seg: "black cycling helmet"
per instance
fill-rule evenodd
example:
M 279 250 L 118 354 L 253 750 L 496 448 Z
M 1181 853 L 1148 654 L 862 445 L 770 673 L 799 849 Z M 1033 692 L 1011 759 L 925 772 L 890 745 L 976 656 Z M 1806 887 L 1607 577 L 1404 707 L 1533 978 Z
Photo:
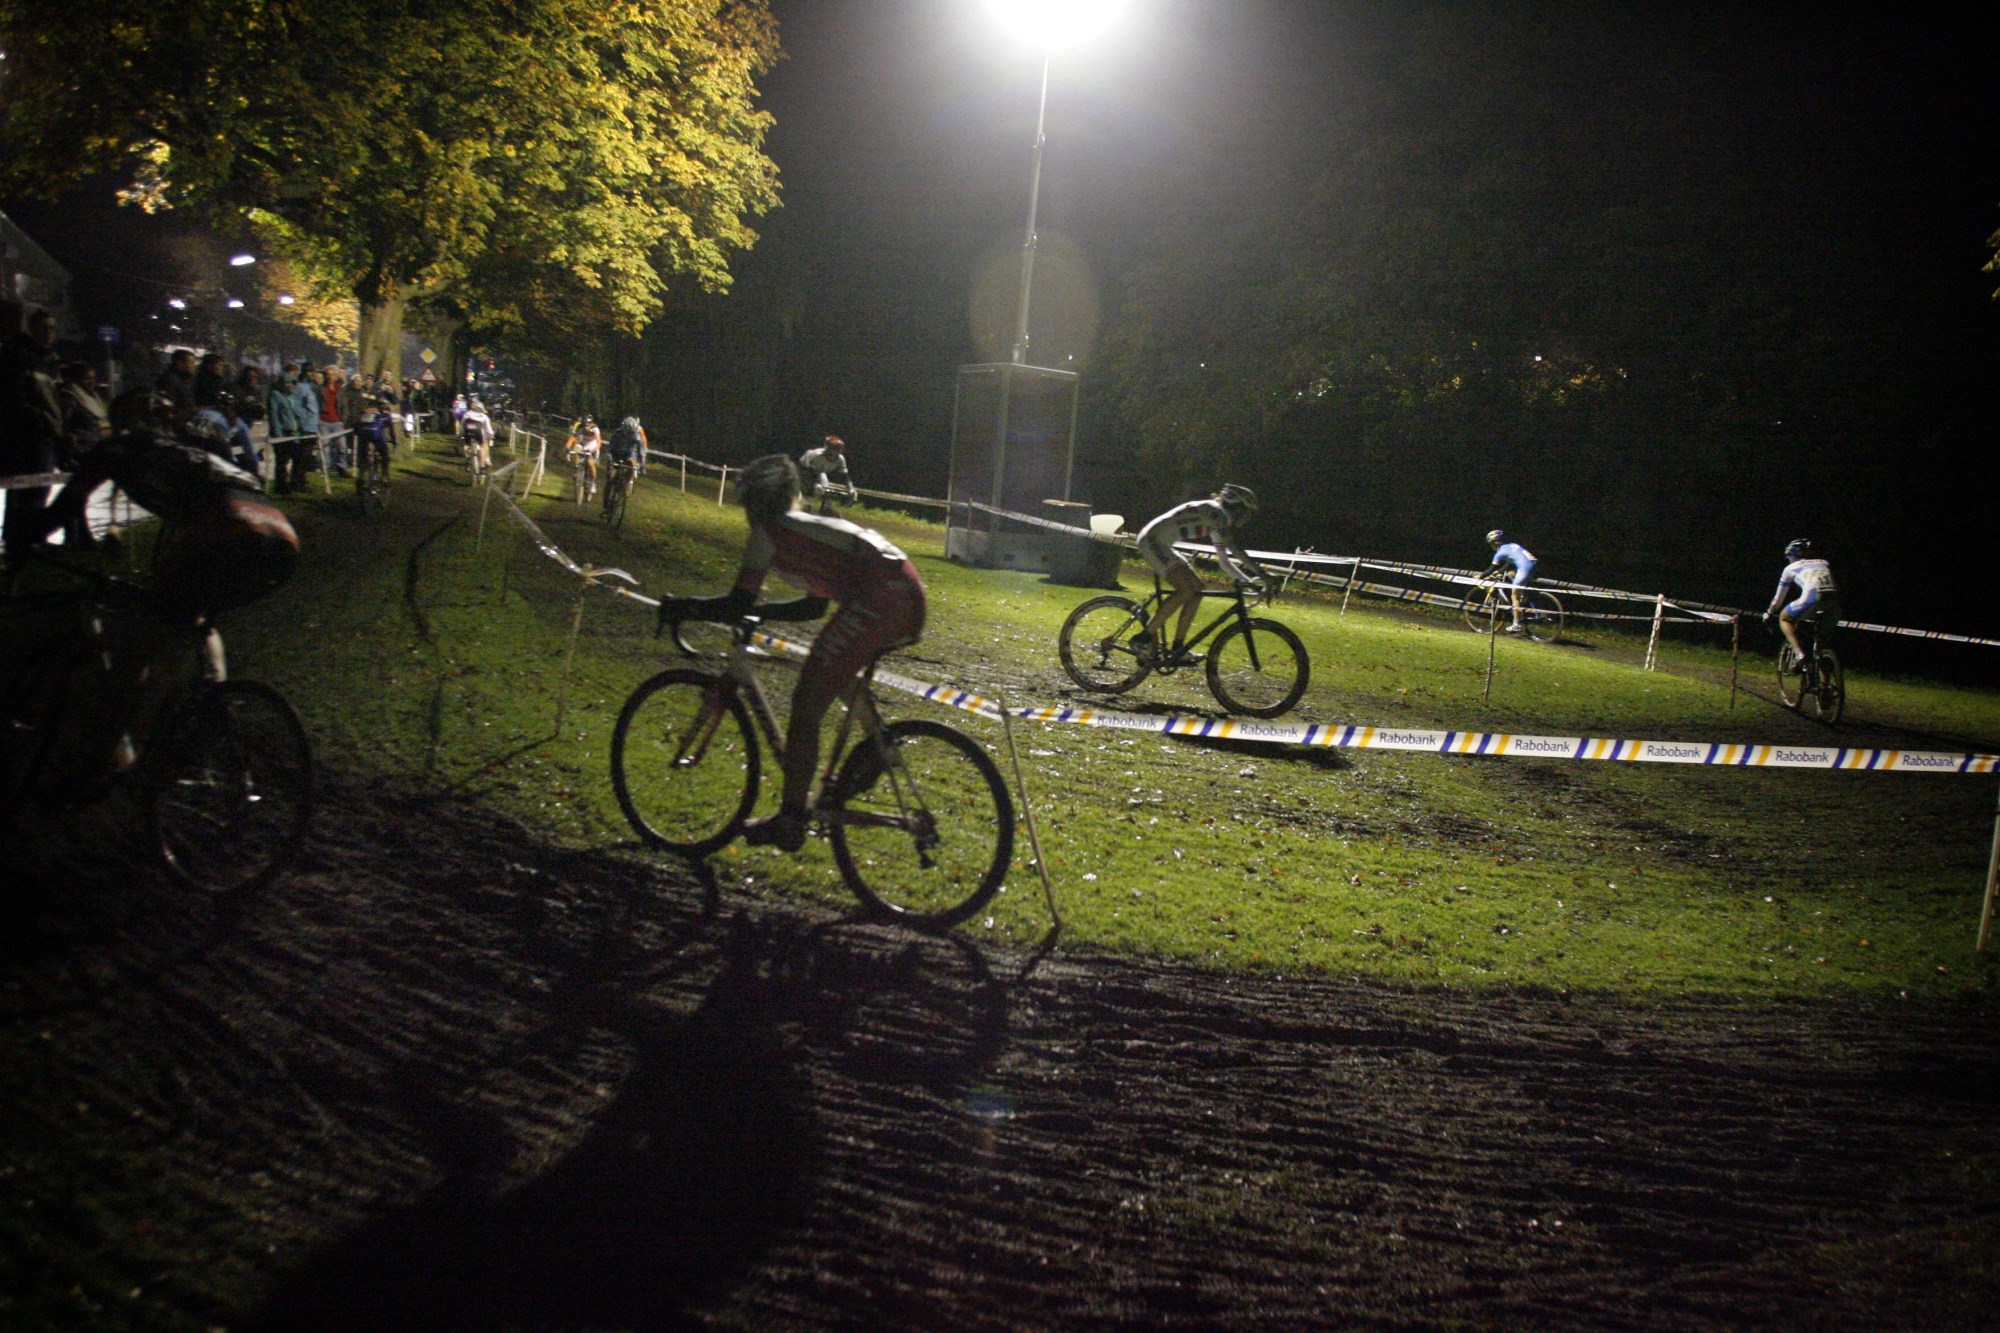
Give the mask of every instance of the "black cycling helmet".
M 737 484 L 739 501 L 754 522 L 767 523 L 783 516 L 801 494 L 801 480 L 796 464 L 785 454 L 772 454 L 755 459 L 742 470 Z
M 1789 541 L 1784 549 L 1784 556 L 1787 561 L 1800 560 L 1810 554 L 1813 545 L 1810 539 L 1804 538 L 1799 538 Z
M 1496 528 L 1488 532 L 1485 538 L 1489 545 L 1497 546 L 1507 541 L 1508 537 L 1504 530 Z

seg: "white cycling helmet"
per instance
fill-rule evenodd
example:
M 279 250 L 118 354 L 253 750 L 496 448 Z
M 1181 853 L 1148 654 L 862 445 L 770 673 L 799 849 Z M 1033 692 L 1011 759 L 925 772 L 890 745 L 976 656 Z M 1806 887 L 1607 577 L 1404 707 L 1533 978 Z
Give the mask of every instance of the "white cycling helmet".
M 1249 487 L 1234 483 L 1224 485 L 1216 494 L 1216 501 L 1234 517 L 1239 518 L 1254 514 L 1258 507 L 1257 496 Z
M 1502 530 L 1496 528 L 1488 532 L 1485 539 L 1490 545 L 1497 546 L 1507 541 L 1507 534 Z

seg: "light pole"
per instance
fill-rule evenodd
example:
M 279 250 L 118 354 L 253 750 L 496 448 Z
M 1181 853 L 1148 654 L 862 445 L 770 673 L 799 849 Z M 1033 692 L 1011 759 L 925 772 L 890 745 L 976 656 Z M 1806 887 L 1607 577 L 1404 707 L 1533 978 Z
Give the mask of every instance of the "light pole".
M 1109 26 L 1123 9 L 1127 0 L 990 0 L 994 15 L 1016 34 L 1042 50 L 1043 58 L 1019 289 L 1016 327 L 1011 353 L 1011 364 L 1026 365 L 1029 340 L 1029 314 L 1038 237 L 1037 226 L 1039 186 L 1045 142 L 1046 109 L 1051 61 L 1056 50 L 1080 44 Z

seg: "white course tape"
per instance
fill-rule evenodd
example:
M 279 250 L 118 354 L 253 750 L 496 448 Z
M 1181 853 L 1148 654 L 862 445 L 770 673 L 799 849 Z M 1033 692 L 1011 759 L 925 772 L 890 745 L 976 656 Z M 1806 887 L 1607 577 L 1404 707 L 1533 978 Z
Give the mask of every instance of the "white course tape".
M 2000 755 L 1834 747 L 1560 737 L 1341 724 L 1283 723 L 1178 715 L 1137 714 L 1062 706 L 1029 706 L 1010 709 L 1009 716 L 1026 721 L 1073 724 L 1171 735 L 1286 745 L 1387 749 L 1447 754 L 1718 766 L 1833 769 L 1884 772 L 1979 774 L 2000 772 Z M 985 696 L 877 669 L 874 679 L 879 683 L 951 707 L 997 720 L 1000 706 Z M 759 643 L 801 657 L 808 651 L 805 646 L 760 631 Z

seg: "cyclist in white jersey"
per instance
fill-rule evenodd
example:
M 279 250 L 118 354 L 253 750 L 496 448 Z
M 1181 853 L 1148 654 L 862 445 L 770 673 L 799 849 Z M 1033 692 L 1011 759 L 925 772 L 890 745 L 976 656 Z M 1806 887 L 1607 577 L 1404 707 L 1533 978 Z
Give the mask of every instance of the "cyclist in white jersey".
M 1142 558 L 1172 589 L 1133 646 L 1142 652 L 1152 651 L 1169 616 L 1179 612 L 1172 649 L 1165 659 L 1173 662 L 1184 657 L 1184 644 L 1197 611 L 1202 585 L 1200 577 L 1175 545 L 1182 542 L 1208 543 L 1230 578 L 1261 594 L 1265 586 L 1264 573 L 1235 536 L 1235 529 L 1257 510 L 1257 499 L 1252 489 L 1231 482 L 1207 498 L 1187 502 L 1155 517 L 1142 528 L 1136 541 Z
M 1802 643 L 1798 627 L 1801 621 L 1817 622 L 1823 639 L 1838 625 L 1841 609 L 1838 589 L 1829 561 L 1811 556 L 1812 542 L 1801 537 L 1787 544 L 1784 553 L 1787 561 L 1764 619 L 1767 624 L 1775 617 L 1786 639 L 1804 662 L 1809 677 L 1814 666 Z M 1787 602 L 1788 589 L 1797 589 L 1797 595 Z

